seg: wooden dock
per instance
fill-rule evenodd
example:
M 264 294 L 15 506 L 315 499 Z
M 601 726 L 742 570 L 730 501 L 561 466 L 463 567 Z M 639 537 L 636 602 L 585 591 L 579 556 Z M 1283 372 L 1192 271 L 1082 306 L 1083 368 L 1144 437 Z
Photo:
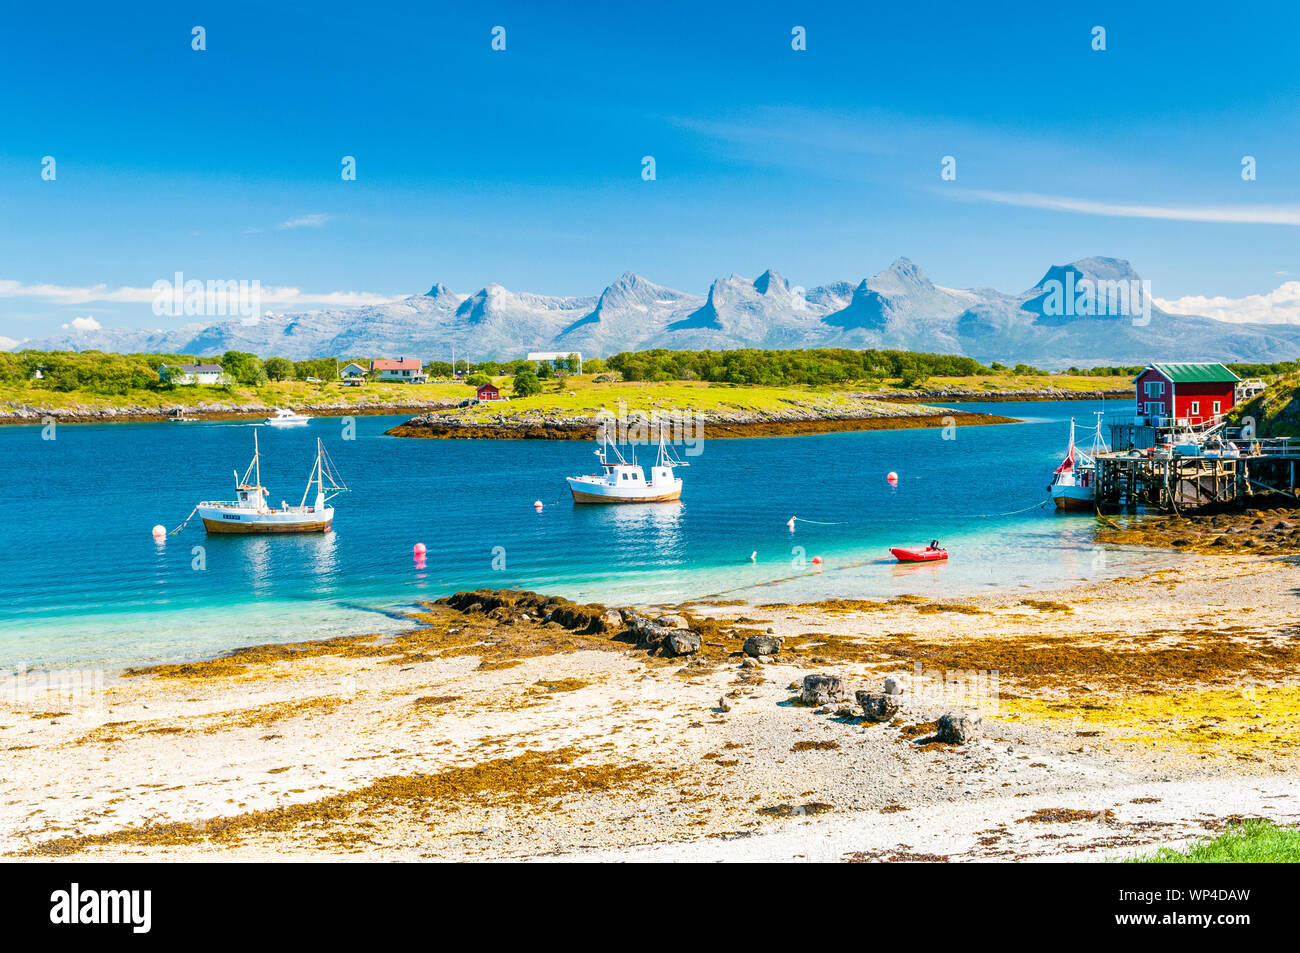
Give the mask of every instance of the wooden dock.
M 1285 441 L 1253 441 L 1242 444 L 1236 455 L 1195 449 L 1112 451 L 1096 455 L 1096 502 L 1102 508 L 1145 506 L 1176 512 L 1239 507 L 1263 502 L 1271 497 L 1297 499 L 1297 463 L 1300 459 L 1300 447 Z

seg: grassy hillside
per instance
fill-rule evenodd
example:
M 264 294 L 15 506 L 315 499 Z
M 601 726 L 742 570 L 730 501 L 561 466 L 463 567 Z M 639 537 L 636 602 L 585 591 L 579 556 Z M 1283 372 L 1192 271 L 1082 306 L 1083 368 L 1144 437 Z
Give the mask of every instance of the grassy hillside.
M 632 410 L 687 410 L 699 412 L 756 411 L 788 411 L 798 406 L 824 413 L 863 404 L 850 394 L 904 392 L 901 380 L 857 382 L 818 386 L 793 384 L 777 386 L 728 384 L 702 381 L 630 381 L 598 380 L 606 375 L 573 375 L 561 381 L 544 381 L 542 394 L 444 411 L 447 415 L 475 421 L 543 414 L 561 416 L 591 415 L 603 408 L 617 412 L 619 400 Z M 927 381 L 926 390 L 968 389 L 978 394 L 1035 390 L 1049 387 L 1073 391 L 1090 391 L 1115 387 L 1115 379 L 1061 375 L 1045 376 L 1009 374 L 968 378 L 938 378 Z M 512 377 L 494 378 L 503 396 L 512 396 Z
M 169 390 L 150 388 L 129 388 L 118 394 L 100 394 L 79 390 L 60 390 L 45 386 L 39 380 L 0 384 L 0 414 L 7 408 L 19 406 L 58 409 L 138 408 L 163 411 L 179 406 L 190 408 L 241 406 L 306 407 L 315 405 L 391 403 L 402 406 L 415 406 L 462 399 L 472 394 L 472 389 L 463 384 L 438 383 L 416 386 L 397 383 L 387 384 L 369 383 L 363 387 L 344 387 L 340 383 L 310 384 L 299 381 L 273 381 L 258 385 L 206 386 L 179 387 Z
M 369 383 L 363 387 L 345 387 L 337 382 L 310 384 L 300 381 L 271 381 L 256 385 L 200 386 L 159 389 L 155 386 L 123 386 L 120 393 L 99 393 L 84 388 L 60 389 L 43 380 L 0 381 L 0 414 L 7 408 L 22 407 L 93 411 L 108 408 L 138 408 L 166 413 L 170 408 L 273 407 L 310 408 L 314 406 L 391 404 L 406 407 L 434 406 L 473 397 L 475 388 L 463 382 L 433 382 L 423 385 Z M 635 409 L 746 410 L 774 410 L 796 402 L 835 406 L 838 394 L 853 392 L 899 392 L 906 389 L 901 379 L 852 382 L 819 386 L 802 385 L 766 386 L 687 381 L 620 381 L 600 378 L 605 375 L 584 374 L 543 381 L 543 392 L 537 396 L 489 404 L 457 411 L 463 415 L 493 417 L 524 412 L 568 413 L 593 412 L 603 407 L 615 410 L 620 399 Z M 1107 390 L 1117 388 L 1115 377 L 1056 374 L 1048 376 L 1000 373 L 968 377 L 935 377 L 924 383 L 925 391 L 965 390 L 980 394 L 1052 388 L 1069 391 Z M 513 377 L 493 377 L 503 396 L 511 396 Z
M 1266 391 L 1250 401 L 1235 408 L 1228 415 L 1229 423 L 1240 424 L 1248 417 L 1254 418 L 1257 435 L 1267 437 L 1300 437 L 1300 373 L 1292 373 L 1280 377 L 1269 385 Z

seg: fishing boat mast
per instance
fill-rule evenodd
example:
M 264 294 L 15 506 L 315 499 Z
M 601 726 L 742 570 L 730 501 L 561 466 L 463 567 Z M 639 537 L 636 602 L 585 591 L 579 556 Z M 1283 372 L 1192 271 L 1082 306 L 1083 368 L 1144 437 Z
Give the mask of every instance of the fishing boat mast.
M 324 486 L 324 477 L 327 471 L 330 476 L 330 498 L 346 491 L 347 487 L 342 482 L 332 464 L 320 438 L 317 438 L 317 451 L 312 470 L 309 475 L 300 506 L 305 508 L 307 496 L 313 484 L 317 486 L 317 495 L 314 509 L 322 509 L 327 501 L 326 492 Z

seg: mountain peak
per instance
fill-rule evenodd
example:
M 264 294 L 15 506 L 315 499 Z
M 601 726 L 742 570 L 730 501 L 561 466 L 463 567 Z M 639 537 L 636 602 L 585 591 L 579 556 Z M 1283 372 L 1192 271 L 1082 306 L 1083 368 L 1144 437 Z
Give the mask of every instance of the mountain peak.
M 440 282 L 435 282 L 428 292 L 426 293 L 425 297 L 440 298 L 451 294 L 450 290 Z
M 1140 277 L 1128 260 L 1105 257 L 1095 256 L 1077 260 L 1067 265 L 1052 265 L 1033 288 L 1042 290 L 1049 281 L 1064 282 L 1068 273 L 1073 273 L 1076 281 L 1080 278 L 1087 278 L 1094 281 L 1127 281 L 1140 280 Z
M 784 277 L 774 270 L 769 268 L 762 273 L 753 283 L 754 289 L 760 293 L 765 295 L 770 293 L 774 290 L 784 291 L 788 290 L 788 283 Z

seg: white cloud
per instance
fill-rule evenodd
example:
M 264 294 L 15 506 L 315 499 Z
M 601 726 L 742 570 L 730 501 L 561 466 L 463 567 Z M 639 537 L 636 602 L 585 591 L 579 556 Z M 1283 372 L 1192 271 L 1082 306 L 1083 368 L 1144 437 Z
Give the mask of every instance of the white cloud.
M 14 280 L 0 279 L 0 298 L 27 298 L 38 299 L 61 305 L 78 305 L 108 303 L 120 303 L 152 305 L 157 293 L 152 287 L 120 287 L 112 290 L 105 284 L 83 287 L 42 284 L 27 284 Z M 332 307 L 347 307 L 391 303 L 405 297 L 359 291 L 307 292 L 292 286 L 273 286 L 261 285 L 259 300 L 263 306 L 272 306 L 286 310 Z M 171 282 L 174 276 L 169 275 L 159 280 Z
M 283 229 L 294 229 L 304 227 L 317 228 L 322 227 L 333 217 L 323 213 L 313 213 L 292 218 L 279 224 L 276 228 Z
M 1221 296 L 1186 296 L 1173 300 L 1153 299 L 1154 303 L 1168 313 L 1200 315 L 1234 323 L 1300 324 L 1300 281 L 1288 281 L 1271 292 L 1236 298 Z
M 12 349 L 22 342 L 11 338 L 0 336 L 0 351 L 7 351 Z
M 1014 206 L 1103 216 L 1217 223 L 1248 224 L 1300 225 L 1300 205 L 1173 206 L 1119 203 L 1027 192 L 1006 192 L 986 190 L 952 189 L 937 191 L 965 201 L 983 201 Z
M 66 323 L 61 326 L 65 329 L 72 329 L 80 331 L 92 331 L 101 329 L 101 324 L 92 316 L 74 318 L 70 324 Z

